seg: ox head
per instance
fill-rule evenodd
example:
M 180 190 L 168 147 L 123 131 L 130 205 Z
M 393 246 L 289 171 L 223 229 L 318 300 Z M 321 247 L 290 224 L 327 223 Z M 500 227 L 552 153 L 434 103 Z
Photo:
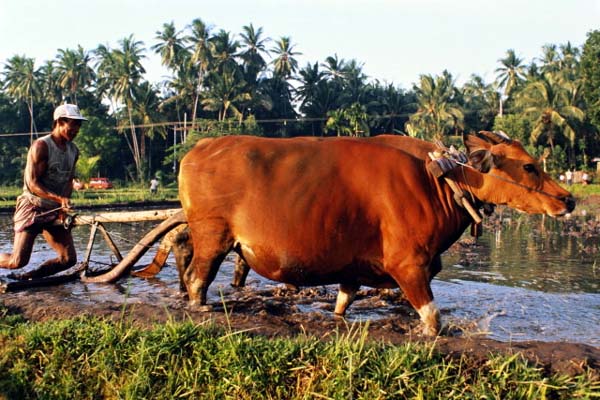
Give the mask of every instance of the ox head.
M 491 132 L 481 131 L 478 136 L 468 135 L 464 141 L 469 158 L 469 164 L 480 173 L 481 179 L 477 185 L 472 187 L 474 193 L 481 201 L 496 204 L 505 204 L 522 212 L 547 214 L 551 216 L 560 216 L 571 212 L 575 206 L 575 202 L 570 193 L 561 187 L 547 174 L 541 169 L 538 163 L 523 147 L 519 141 L 510 139 L 504 132 Z

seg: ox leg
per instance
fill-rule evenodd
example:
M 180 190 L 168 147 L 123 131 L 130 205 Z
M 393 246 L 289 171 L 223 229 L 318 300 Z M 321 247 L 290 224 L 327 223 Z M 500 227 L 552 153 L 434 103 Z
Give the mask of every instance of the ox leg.
M 187 291 L 185 280 L 186 271 L 190 268 L 191 262 L 193 255 L 193 246 L 189 232 L 187 228 L 177 233 L 173 241 L 173 245 L 172 249 L 174 254 L 180 283 L 180 290 L 183 292 Z
M 231 285 L 232 287 L 239 288 L 245 286 L 246 279 L 250 269 L 245 260 L 241 256 L 237 255 L 236 256 L 233 279 Z
M 203 258 L 195 253 L 193 257 L 189 268 L 185 271 L 184 278 L 184 284 L 188 291 L 189 301 L 191 306 L 200 305 L 206 305 L 208 288 L 214 280 L 220 266 L 226 255 L 226 253 L 220 254 L 210 258 Z
M 431 275 L 425 266 L 411 265 L 392 269 L 390 273 L 397 282 L 408 300 L 418 313 L 424 325 L 424 334 L 430 336 L 435 336 L 439 333 L 441 326 L 439 311 L 433 299 L 433 295 L 430 285 Z
M 340 284 L 339 291 L 337 297 L 334 313 L 339 316 L 344 316 L 348 307 L 351 305 L 360 286 L 353 284 Z
M 206 305 L 208 287 L 213 281 L 223 260 L 233 245 L 233 240 L 227 235 L 228 230 L 226 226 L 218 224 L 211 225 L 202 225 L 199 230 L 196 230 L 190 225 L 193 253 L 189 267 L 185 270 L 184 277 L 184 284 L 187 289 L 191 306 L 198 305 Z

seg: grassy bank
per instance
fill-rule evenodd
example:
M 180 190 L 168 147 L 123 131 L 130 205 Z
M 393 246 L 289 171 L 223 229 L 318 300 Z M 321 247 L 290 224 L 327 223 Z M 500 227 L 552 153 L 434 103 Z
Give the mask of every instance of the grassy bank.
M 432 345 L 411 343 L 395 346 L 366 341 L 366 327 L 358 327 L 349 334 L 333 336 L 330 341 L 311 337 L 299 337 L 291 339 L 269 339 L 192 323 L 167 323 L 150 329 L 138 328 L 126 322 L 118 323 L 86 318 L 40 323 L 28 323 L 4 314 L 0 321 L 0 398 L 130 398 L 176 398 L 295 399 L 321 398 L 343 399 L 432 398 L 458 399 L 469 398 L 561 398 L 570 399 L 596 397 L 600 390 L 600 381 L 589 372 L 573 377 L 551 375 L 526 363 L 520 356 L 492 356 L 482 365 L 464 357 L 458 359 L 440 355 Z
M 76 208 L 118 205 L 135 205 L 154 202 L 177 201 L 178 197 L 178 188 L 160 188 L 157 194 L 151 195 L 148 188 L 136 187 L 127 187 L 125 188 L 119 188 L 103 190 L 87 189 L 73 192 L 72 202 Z M 9 210 L 13 210 L 15 205 L 16 198 L 22 193 L 22 189 L 17 187 L 0 187 L 0 209 Z

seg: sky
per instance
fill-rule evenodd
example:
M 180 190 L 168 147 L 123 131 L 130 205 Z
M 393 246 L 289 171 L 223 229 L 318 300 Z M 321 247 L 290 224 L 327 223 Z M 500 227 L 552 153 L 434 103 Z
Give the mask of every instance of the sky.
M 147 50 L 143 64 L 147 71 L 146 79 L 155 83 L 161 82 L 168 73 L 150 47 L 156 43 L 157 31 L 163 30 L 163 24 L 173 22 L 178 30 L 183 30 L 196 18 L 200 18 L 216 30 L 224 29 L 237 36 L 245 25 L 253 24 L 255 28 L 262 27 L 265 36 L 275 39 L 288 35 L 301 55 L 297 57 L 301 68 L 308 63 L 323 62 L 326 57 L 335 55 L 346 60 L 354 59 L 363 65 L 363 71 L 368 77 L 409 90 L 422 73 L 437 76 L 447 69 L 460 86 L 474 74 L 481 75 L 488 84 L 494 80 L 500 60 L 510 48 L 527 63 L 542 56 L 542 45 L 570 43 L 580 48 L 585 42 L 589 31 L 600 29 L 600 0 L 275 0 L 51 0 L 0 0 L 0 72 L 8 59 L 17 54 L 35 58 L 37 68 L 45 61 L 56 58 L 59 49 L 76 49 L 79 44 L 86 50 L 94 50 L 100 43 L 116 49 L 120 40 L 132 34 L 136 40 L 143 41 Z

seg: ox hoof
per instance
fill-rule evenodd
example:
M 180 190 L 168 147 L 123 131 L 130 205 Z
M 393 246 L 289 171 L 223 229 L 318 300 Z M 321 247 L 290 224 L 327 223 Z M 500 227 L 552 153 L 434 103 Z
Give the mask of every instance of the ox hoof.
M 213 306 L 211 305 L 199 305 L 195 307 L 196 310 L 202 312 L 209 312 L 213 311 Z
M 209 312 L 213 311 L 213 305 L 201 304 L 190 300 L 189 307 L 192 311 L 205 312 Z
M 345 313 L 340 313 L 334 312 L 333 315 L 335 319 L 341 320 L 345 320 Z
M 431 337 L 435 337 L 439 335 L 440 333 L 440 328 L 438 327 L 433 327 L 424 325 L 423 328 L 423 335 L 426 336 Z

